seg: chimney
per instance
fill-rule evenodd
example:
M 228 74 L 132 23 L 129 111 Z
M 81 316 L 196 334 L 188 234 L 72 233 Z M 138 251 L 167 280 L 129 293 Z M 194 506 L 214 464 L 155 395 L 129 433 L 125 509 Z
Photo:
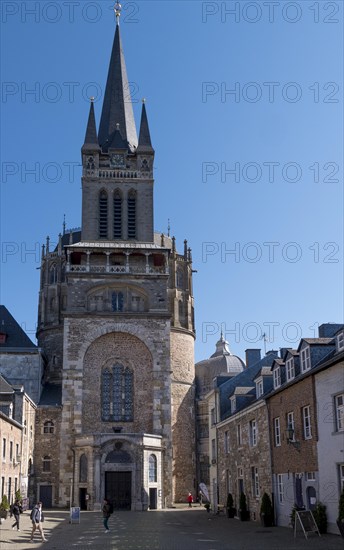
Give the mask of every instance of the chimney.
M 280 348 L 280 358 L 283 359 L 286 352 L 290 349 L 293 349 L 291 348 Z
M 257 363 L 261 358 L 261 349 L 246 349 L 245 351 L 246 363 L 246 367 L 249 367 Z

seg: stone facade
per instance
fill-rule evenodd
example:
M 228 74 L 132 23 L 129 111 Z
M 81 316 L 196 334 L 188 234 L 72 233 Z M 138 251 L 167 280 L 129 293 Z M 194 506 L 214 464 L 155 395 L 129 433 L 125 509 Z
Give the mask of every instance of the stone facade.
M 226 505 L 228 492 L 232 493 L 235 507 L 238 512 L 240 492 L 244 492 L 251 520 L 260 520 L 260 507 L 262 495 L 266 491 L 271 497 L 272 487 L 270 452 L 269 424 L 267 408 L 265 401 L 258 402 L 233 415 L 226 421 L 221 422 L 217 428 L 217 458 L 219 503 Z M 250 431 L 254 421 L 256 433 L 254 442 Z M 238 442 L 238 429 L 241 433 L 241 440 Z
M 137 141 L 131 106 L 117 90 L 128 90 L 123 53 L 117 26 L 98 138 L 92 102 L 82 154 L 82 226 L 80 230 L 63 231 L 54 250 L 50 250 L 50 239 L 43 248 L 37 337 L 44 351 L 47 364 L 44 390 L 39 405 L 36 445 L 36 495 L 46 495 L 45 506 L 78 504 L 89 509 L 98 509 L 105 495 L 113 501 L 116 507 L 137 510 L 167 506 L 176 501 L 184 501 L 188 491 L 196 487 L 194 442 L 194 306 L 192 292 L 192 253 L 184 241 L 184 254 L 178 254 L 173 237 L 153 233 L 154 150 L 151 145 L 146 110 L 143 104 L 139 141 Z M 46 422 L 54 423 L 54 438 L 43 430 Z M 50 443 L 50 473 L 46 470 Z

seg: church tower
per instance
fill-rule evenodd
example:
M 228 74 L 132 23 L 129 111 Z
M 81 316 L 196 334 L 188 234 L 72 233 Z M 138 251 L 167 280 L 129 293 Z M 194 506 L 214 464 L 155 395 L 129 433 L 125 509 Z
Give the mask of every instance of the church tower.
M 118 509 L 144 510 L 164 507 L 185 499 L 187 491 L 196 491 L 195 481 L 194 348 L 194 309 L 192 291 L 192 256 L 185 240 L 183 254 L 178 254 L 174 240 L 168 235 L 154 233 L 153 217 L 154 156 L 145 103 L 142 107 L 140 130 L 137 136 L 120 33 L 120 5 L 116 4 L 116 28 L 98 133 L 93 98 L 91 102 L 82 154 L 82 229 L 66 231 L 65 226 L 56 248 L 51 252 L 49 239 L 42 255 L 38 329 L 39 346 L 44 349 L 47 360 L 45 385 L 39 406 L 35 464 L 36 498 L 45 499 L 45 506 L 65 506 L 69 503 L 90 509 L 98 509 L 104 497 L 110 498 Z M 45 471 L 50 457 L 50 471 Z

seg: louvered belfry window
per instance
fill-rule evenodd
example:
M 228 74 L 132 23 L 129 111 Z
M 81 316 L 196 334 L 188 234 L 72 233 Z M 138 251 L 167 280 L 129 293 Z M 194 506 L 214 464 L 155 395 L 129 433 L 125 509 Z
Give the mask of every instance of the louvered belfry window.
M 101 191 L 99 197 L 99 238 L 102 239 L 106 239 L 108 236 L 108 199 L 107 194 L 105 191 Z
M 114 216 L 113 235 L 115 240 L 118 239 L 122 239 L 122 199 L 121 195 L 119 191 L 115 191 L 113 203 Z
M 128 195 L 128 239 L 136 239 L 136 194 L 134 191 L 130 191 Z

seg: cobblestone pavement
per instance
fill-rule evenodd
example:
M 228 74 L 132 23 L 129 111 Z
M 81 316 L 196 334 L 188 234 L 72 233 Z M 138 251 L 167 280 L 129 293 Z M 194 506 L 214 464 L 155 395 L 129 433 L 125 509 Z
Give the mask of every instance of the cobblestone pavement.
M 223 515 L 215 516 L 196 506 L 191 509 L 183 506 L 173 510 L 142 512 L 115 512 L 109 520 L 110 532 L 106 534 L 103 529 L 101 512 L 82 512 L 80 524 L 69 524 L 69 513 L 62 511 L 45 511 L 44 529 L 48 542 L 42 544 L 37 533 L 34 544 L 29 542 L 31 525 L 28 511 L 21 515 L 20 533 L 11 529 L 12 519 L 8 518 L 0 527 L 0 550 L 28 550 L 32 548 L 43 548 L 47 550 L 99 550 L 252 550 L 303 550 L 307 548 L 314 550 L 343 550 L 343 539 L 335 535 L 324 535 L 320 537 L 310 533 L 308 541 L 300 531 L 295 539 L 291 529 L 278 527 L 270 528 L 263 528 L 256 522 L 241 522 L 235 519 L 229 519 Z

